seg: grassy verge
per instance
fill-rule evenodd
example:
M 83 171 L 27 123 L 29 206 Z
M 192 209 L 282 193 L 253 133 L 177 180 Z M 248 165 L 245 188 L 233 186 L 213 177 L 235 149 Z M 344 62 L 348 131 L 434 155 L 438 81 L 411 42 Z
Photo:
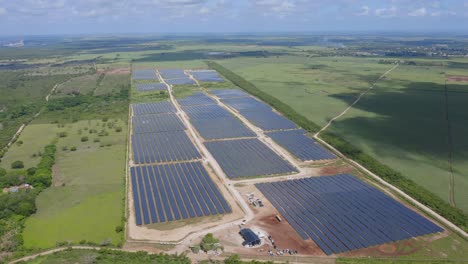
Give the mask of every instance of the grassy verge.
M 444 217 L 467 232 L 467 225 L 468 215 L 461 210 L 451 206 L 446 202 L 431 192 L 420 186 L 400 173 L 385 165 L 379 162 L 356 147 L 334 134 L 330 133 L 323 133 L 322 138 L 330 144 L 348 157 L 358 162 L 371 171 L 379 176 L 386 181 L 397 187 L 423 204 L 429 207 Z M 271 95 L 258 89 L 256 86 L 230 70 L 215 62 L 207 61 L 207 65 L 218 72 L 234 84 L 267 103 L 280 112 L 286 117 L 311 133 L 317 132 L 320 128 L 319 126 L 297 112 L 288 105 Z

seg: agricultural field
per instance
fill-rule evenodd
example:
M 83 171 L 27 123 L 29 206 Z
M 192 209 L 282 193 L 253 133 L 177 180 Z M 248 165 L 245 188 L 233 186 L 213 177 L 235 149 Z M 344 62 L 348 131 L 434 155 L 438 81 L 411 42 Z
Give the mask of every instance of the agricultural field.
M 453 71 L 454 75 L 460 70 L 433 64 L 437 66 L 419 66 L 401 65 L 378 83 L 375 88 L 344 116 L 335 122 L 329 129 L 382 162 L 390 166 L 447 201 L 450 201 L 450 180 L 448 166 L 447 125 L 445 118 L 444 83 L 445 75 Z M 366 89 L 393 65 L 378 63 L 379 59 L 339 57 L 281 57 L 277 58 L 235 58 L 218 62 L 254 84 L 260 89 L 278 98 L 309 119 L 321 126 L 346 108 L 358 95 Z M 466 113 L 467 102 L 464 95 L 466 83 L 449 83 L 450 112 L 452 131 L 454 151 L 453 159 L 454 169 L 454 194 L 456 206 L 464 210 L 468 210 L 466 190 L 467 179 L 461 173 L 466 166 L 465 139 L 458 134 L 466 131 L 463 113 Z

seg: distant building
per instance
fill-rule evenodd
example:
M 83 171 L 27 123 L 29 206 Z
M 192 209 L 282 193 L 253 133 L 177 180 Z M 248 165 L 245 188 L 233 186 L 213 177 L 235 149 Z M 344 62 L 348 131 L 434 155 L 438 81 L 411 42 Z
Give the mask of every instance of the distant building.
M 242 244 L 244 246 L 251 247 L 262 244 L 261 243 L 261 241 L 258 235 L 254 233 L 251 229 L 246 228 L 242 229 L 241 229 L 239 233 L 243 237 L 244 241 Z

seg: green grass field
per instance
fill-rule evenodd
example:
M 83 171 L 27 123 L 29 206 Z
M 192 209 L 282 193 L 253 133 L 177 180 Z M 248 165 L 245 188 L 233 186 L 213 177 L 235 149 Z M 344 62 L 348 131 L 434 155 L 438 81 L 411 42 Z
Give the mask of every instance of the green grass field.
M 120 91 L 122 85 L 129 85 L 130 83 L 130 75 L 128 74 L 105 74 L 105 75 L 101 82 L 96 88 L 94 92 L 94 95 L 104 95 L 108 94 L 117 93 Z
M 79 77 L 73 78 L 59 85 L 58 86 L 52 98 L 56 98 L 66 96 L 70 96 L 74 94 L 86 94 L 93 93 L 97 87 L 100 76 L 99 74 L 91 74 L 85 75 Z
M 49 188 L 39 195 L 37 202 L 38 212 L 27 220 L 23 234 L 25 246 L 31 248 L 46 248 L 55 246 L 57 242 L 69 242 L 78 243 L 81 239 L 99 244 L 108 242 L 115 244 L 122 242 L 122 235 L 115 232 L 115 228 L 120 225 L 123 214 L 123 185 L 125 173 L 126 133 L 127 129 L 124 121 L 110 119 L 106 122 L 99 120 L 83 120 L 76 123 L 66 124 L 63 129 L 69 133 L 67 137 L 59 139 L 56 163 L 54 167 L 53 186 Z M 122 127 L 122 131 L 118 132 L 106 125 L 110 122 L 115 123 L 113 127 Z M 106 136 L 98 135 L 103 130 L 110 134 Z M 87 136 L 89 140 L 85 142 L 80 141 L 83 136 Z M 92 129 L 96 129 L 98 133 L 88 133 Z M 71 151 L 71 147 L 76 147 L 77 151 Z
M 396 170 L 448 201 L 449 197 L 449 175 L 448 170 L 447 123 L 445 119 L 445 105 L 443 87 L 445 73 L 450 73 L 451 69 L 443 66 L 400 66 L 383 80 L 349 112 L 333 124 L 329 129 Z M 377 59 L 341 57 L 282 57 L 278 58 L 240 58 L 218 61 L 222 65 L 232 70 L 254 84 L 260 89 L 273 95 L 289 105 L 312 121 L 322 126 L 348 106 L 358 94 L 366 89 L 384 72 L 394 65 L 379 64 Z M 449 85 L 449 112 L 451 117 L 452 133 L 454 144 L 454 154 L 455 198 L 457 207 L 468 212 L 468 194 L 464 191 L 468 186 L 468 178 L 465 172 L 468 167 L 466 134 L 468 126 L 463 120 L 467 120 L 468 106 L 468 85 L 459 83 Z
M 32 124 L 25 127 L 25 128 L 18 139 L 16 144 L 13 144 L 5 155 L 2 159 L 0 163 L 0 167 L 7 169 L 11 169 L 11 163 L 17 160 L 23 161 L 25 168 L 35 167 L 39 162 L 41 157 L 37 154 L 43 151 L 45 146 L 51 142 L 57 135 L 57 133 L 63 130 L 56 125 L 44 124 Z M 18 144 L 21 140 L 22 144 Z

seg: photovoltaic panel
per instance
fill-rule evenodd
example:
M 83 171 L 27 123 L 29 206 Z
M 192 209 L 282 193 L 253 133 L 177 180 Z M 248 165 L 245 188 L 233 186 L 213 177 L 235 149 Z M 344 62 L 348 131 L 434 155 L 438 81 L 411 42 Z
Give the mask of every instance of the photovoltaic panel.
M 133 114 L 135 116 L 154 114 L 167 113 L 174 113 L 177 111 L 173 104 L 171 102 L 167 101 L 161 101 L 163 102 L 152 103 L 148 103 L 132 104 Z
M 203 166 L 200 162 L 188 162 L 186 163 L 176 163 L 161 165 L 131 167 L 131 181 L 135 199 L 134 200 L 135 216 L 137 225 L 141 225 L 152 224 L 213 215 L 217 215 L 231 213 L 232 209 Z
M 133 159 L 136 164 L 155 163 L 168 162 L 189 161 L 203 158 L 188 136 L 185 131 L 171 131 L 169 132 L 150 133 L 140 134 L 132 134 L 132 141 Z
M 280 145 L 286 149 L 300 160 L 302 161 L 335 159 L 337 157 L 335 155 L 323 147 L 319 144 L 313 139 L 306 136 L 304 130 L 291 130 L 285 131 L 271 132 L 266 134 Z
M 263 111 L 272 110 L 272 108 L 264 103 L 257 100 L 252 97 L 242 97 L 238 98 L 229 98 L 221 100 L 221 101 L 240 112 L 247 111 Z
M 135 80 L 156 80 L 157 78 L 156 71 L 153 69 L 142 69 L 138 70 L 133 70 L 132 77 Z
M 186 106 L 182 108 L 187 114 L 192 124 L 203 138 L 207 140 L 214 139 L 232 138 L 249 137 L 254 137 L 257 135 L 244 125 L 241 121 L 236 118 L 227 110 L 215 104 L 211 105 L 202 105 Z
M 217 90 L 217 89 L 215 90 L 210 90 L 210 94 L 211 93 L 215 95 L 221 99 L 235 98 L 242 97 L 247 97 L 251 96 L 247 93 L 241 90 L 237 89 L 221 89 Z
M 196 83 L 193 79 L 186 77 L 188 78 L 171 79 L 166 80 L 167 83 L 171 85 L 195 85 Z
M 268 131 L 274 130 L 293 129 L 298 128 L 293 122 L 277 113 L 270 110 L 261 110 L 255 111 L 245 110 L 240 112 L 244 117 L 257 126 L 263 130 Z
M 159 70 L 159 72 L 162 77 L 167 80 L 172 79 L 188 78 L 187 77 L 187 76 L 184 71 L 185 70 L 179 69 L 163 69 Z
M 279 156 L 259 140 L 255 138 L 256 139 L 244 139 L 206 142 L 204 143 L 207 148 L 214 157 L 229 178 L 233 178 L 268 175 L 285 174 L 292 173 L 298 171 L 291 164 Z
M 132 118 L 133 128 L 134 134 L 156 132 L 180 131 L 186 129 L 184 125 L 177 115 L 172 113 L 166 114 L 147 115 L 141 116 L 133 116 Z
M 382 192 L 350 175 L 337 175 L 333 176 L 307 178 L 269 183 L 259 183 L 255 185 L 283 216 L 304 240 L 311 239 L 328 255 L 377 245 L 443 231 L 440 227 L 386 195 Z
M 144 83 L 142 84 L 137 84 L 135 85 L 138 92 L 139 91 L 141 92 L 146 91 L 165 90 L 167 90 L 167 86 L 163 83 Z
M 195 92 L 193 95 L 180 99 L 177 100 L 181 106 L 200 105 L 216 104 L 216 101 L 202 92 Z
M 199 81 L 208 82 L 224 82 L 224 80 L 216 71 L 212 71 L 206 70 L 204 71 L 193 71 L 189 72 L 193 75 L 193 77 Z

